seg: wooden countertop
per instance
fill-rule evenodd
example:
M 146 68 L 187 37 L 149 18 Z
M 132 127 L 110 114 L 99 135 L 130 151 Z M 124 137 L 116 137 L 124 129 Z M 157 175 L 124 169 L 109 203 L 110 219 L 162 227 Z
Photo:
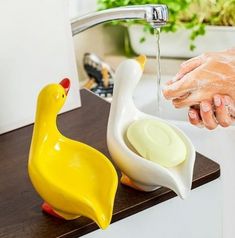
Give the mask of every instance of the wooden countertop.
M 27 171 L 27 162 L 33 126 L 29 125 L 20 129 L 4 134 L 0 136 L 0 238 L 13 237 L 26 238 L 30 237 L 35 238 L 66 237 L 78 237 L 88 233 L 99 228 L 92 221 L 84 217 L 71 221 L 60 220 L 42 213 L 40 207 L 42 203 L 41 199 L 34 190 L 29 179 Z M 110 158 L 106 143 L 106 130 L 110 105 L 102 99 L 85 90 L 81 90 L 82 107 L 63 114 L 58 117 L 58 126 L 63 134 L 71 138 L 88 144 L 101 151 Z M 166 188 L 161 188 L 154 192 L 146 193 L 137 191 L 119 184 L 115 202 L 114 211 L 112 222 L 114 222 L 162 202 L 176 196 L 174 192 Z M 197 157 L 194 171 L 193 188 L 200 186 L 213 180 L 220 176 L 220 168 L 218 164 L 197 153 Z

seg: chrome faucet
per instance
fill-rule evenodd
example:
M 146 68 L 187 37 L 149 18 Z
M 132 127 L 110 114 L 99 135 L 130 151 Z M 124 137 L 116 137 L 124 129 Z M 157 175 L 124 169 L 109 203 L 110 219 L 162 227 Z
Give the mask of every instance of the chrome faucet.
M 143 19 L 150 23 L 153 28 L 157 28 L 158 27 L 166 24 L 168 17 L 168 10 L 166 5 L 132 5 L 134 6 L 121 7 L 100 11 L 94 13 L 88 14 L 84 16 L 73 19 L 71 23 L 73 36 L 92 27 L 101 23 L 107 22 L 113 20 L 137 19 Z

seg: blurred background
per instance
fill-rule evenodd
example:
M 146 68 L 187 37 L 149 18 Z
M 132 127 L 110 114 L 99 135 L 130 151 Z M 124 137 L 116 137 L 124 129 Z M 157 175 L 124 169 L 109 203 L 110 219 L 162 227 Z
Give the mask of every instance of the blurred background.
M 103 62 L 111 67 L 107 71 L 113 70 L 114 73 L 118 64 L 127 57 L 134 57 L 140 54 L 146 54 L 148 58 L 143 77 L 136 91 L 135 97 L 137 106 L 142 110 L 151 114 L 156 114 L 156 97 L 157 87 L 156 77 L 159 62 L 161 65 L 161 87 L 168 80 L 172 78 L 177 72 L 181 63 L 190 58 L 209 51 L 213 51 L 222 50 L 234 47 L 235 31 L 235 0 L 128 0 L 121 0 L 117 1 L 107 0 L 90 0 L 86 1 L 70 0 L 70 18 L 74 19 L 77 17 L 93 11 L 121 6 L 147 4 L 167 4 L 169 11 L 169 20 L 167 25 L 161 28 L 160 41 L 160 50 L 161 58 L 160 62 L 155 61 L 158 47 L 156 37 L 151 26 L 143 21 L 117 21 L 106 24 L 96 26 L 86 31 L 74 36 L 74 40 L 79 78 L 81 87 L 85 86 L 99 92 L 95 84 L 92 84 L 89 78 L 87 70 L 84 70 L 84 56 L 86 52 L 94 54 L 99 58 L 90 60 Z M 162 100 L 162 108 L 163 112 L 161 116 L 168 119 L 183 120 L 187 120 L 186 109 L 175 110 L 168 101 Z M 149 92 L 147 96 L 143 96 L 143 88 Z M 100 74 L 101 79 L 104 76 Z M 108 96 L 104 94 L 100 96 Z

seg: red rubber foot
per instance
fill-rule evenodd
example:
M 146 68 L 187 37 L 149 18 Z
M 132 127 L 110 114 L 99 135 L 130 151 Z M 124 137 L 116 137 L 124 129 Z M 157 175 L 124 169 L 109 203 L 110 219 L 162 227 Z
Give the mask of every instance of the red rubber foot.
M 65 219 L 63 217 L 59 215 L 45 202 L 44 202 L 41 207 L 42 207 L 42 211 L 55 217 L 62 219 Z

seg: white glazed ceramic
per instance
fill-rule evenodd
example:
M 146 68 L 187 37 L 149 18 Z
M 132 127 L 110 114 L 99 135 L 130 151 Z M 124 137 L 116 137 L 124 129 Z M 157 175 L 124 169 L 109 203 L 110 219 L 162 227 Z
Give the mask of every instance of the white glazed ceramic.
M 188 137 L 179 129 L 173 125 L 159 118 L 144 113 L 138 110 L 134 104 L 132 98 L 134 90 L 142 75 L 143 71 L 141 66 L 137 60 L 129 59 L 120 64 L 116 72 L 114 81 L 115 83 L 109 118 L 107 136 L 107 142 L 110 154 L 115 162 L 121 170 L 131 181 L 135 186 L 144 191 L 152 191 L 162 186 L 172 189 L 178 195 L 182 198 L 186 198 L 191 189 L 193 171 L 195 160 L 195 149 Z M 187 148 L 187 157 L 185 161 L 177 167 L 171 168 L 165 168 L 156 163 L 145 159 L 133 152 L 130 148 L 131 147 L 126 138 L 126 131 L 129 125 L 135 120 L 143 119 L 144 118 L 150 118 L 163 121 L 172 127 L 183 140 Z

